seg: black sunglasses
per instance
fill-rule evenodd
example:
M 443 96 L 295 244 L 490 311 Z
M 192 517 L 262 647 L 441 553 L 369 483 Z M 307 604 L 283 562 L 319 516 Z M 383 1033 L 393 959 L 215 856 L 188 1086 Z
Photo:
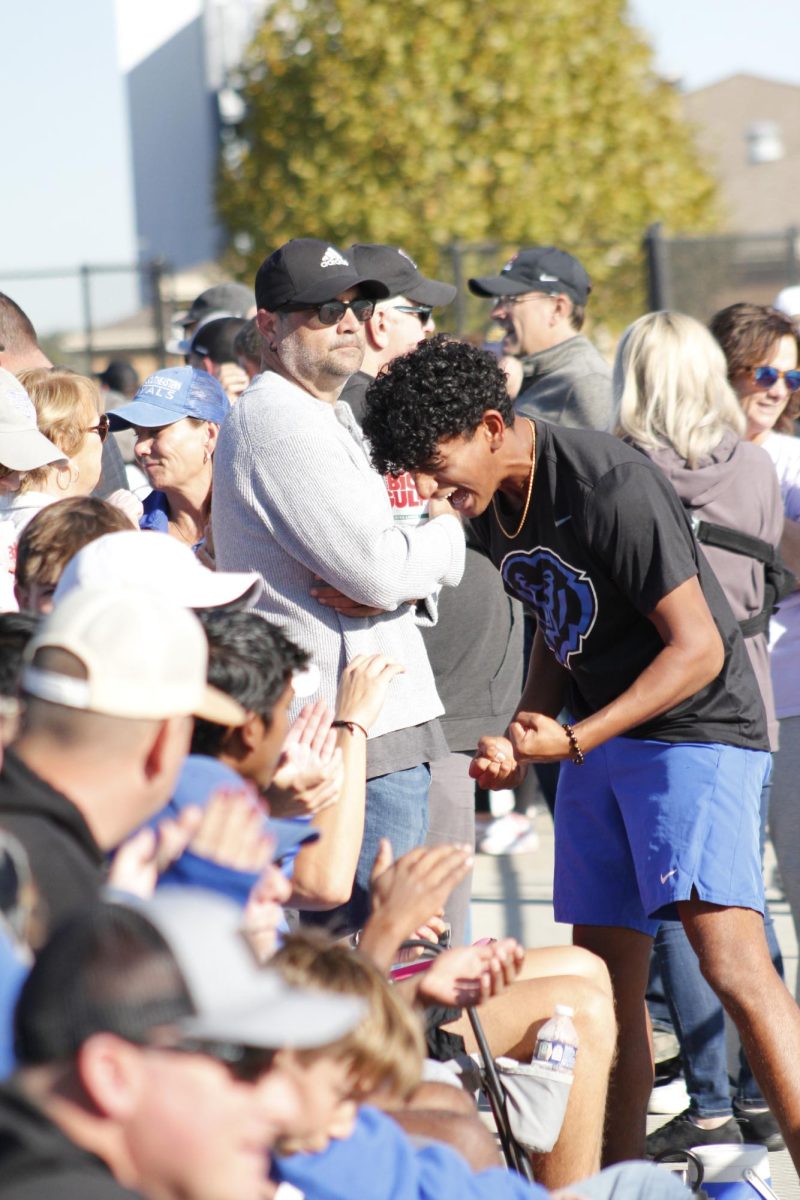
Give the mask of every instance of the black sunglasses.
M 174 1053 L 204 1055 L 224 1064 L 233 1078 L 240 1082 L 252 1083 L 257 1081 L 272 1065 L 276 1054 L 276 1050 L 253 1047 L 234 1043 L 188 1038 L 184 1038 L 177 1042 L 163 1045 L 146 1042 L 145 1047 Z
M 98 434 L 101 444 L 105 442 L 110 430 L 110 420 L 107 414 L 104 413 L 99 416 L 98 424 L 87 428 L 86 432 L 94 432 Z
M 282 307 L 281 311 L 315 311 L 322 325 L 327 326 L 337 325 L 343 318 L 347 309 L 351 310 L 358 321 L 363 323 L 370 319 L 374 312 L 374 301 L 363 298 L 359 298 L 351 301 L 332 300 L 318 304 L 288 304 Z
M 420 322 L 423 327 L 430 321 L 432 314 L 432 307 L 412 305 L 394 305 L 395 310 L 411 314 L 418 316 Z

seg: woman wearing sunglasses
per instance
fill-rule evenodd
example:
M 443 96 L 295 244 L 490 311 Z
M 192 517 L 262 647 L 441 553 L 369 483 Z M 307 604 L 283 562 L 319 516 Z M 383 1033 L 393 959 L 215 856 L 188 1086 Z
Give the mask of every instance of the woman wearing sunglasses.
M 740 302 L 716 313 L 709 327 L 725 353 L 730 381 L 747 418 L 747 439 L 761 445 L 769 455 L 777 471 L 784 507 L 784 532 L 781 548 L 785 561 L 797 576 L 800 572 L 800 441 L 793 434 L 796 403 L 800 395 L 800 371 L 798 367 L 799 338 L 791 320 L 773 308 Z M 775 756 L 770 811 L 771 835 L 796 929 L 800 932 L 800 806 L 797 801 L 797 783 L 800 769 L 800 591 L 795 591 L 781 603 L 770 624 L 770 663 L 779 728 L 780 748 Z M 747 479 L 742 479 L 742 488 L 747 490 Z
M 101 414 L 99 386 L 91 379 L 65 370 L 37 369 L 20 373 L 19 379 L 35 408 L 39 432 L 52 442 L 63 455 L 57 461 L 42 465 L 22 475 L 18 490 L 0 497 L 0 517 L 12 520 L 18 534 L 39 510 L 60 499 L 90 495 L 100 479 L 102 447 L 109 430 L 108 416 Z

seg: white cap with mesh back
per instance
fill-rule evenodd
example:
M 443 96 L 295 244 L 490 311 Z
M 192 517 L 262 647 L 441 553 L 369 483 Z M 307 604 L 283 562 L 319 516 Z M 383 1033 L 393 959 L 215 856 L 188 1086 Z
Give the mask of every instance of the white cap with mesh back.
M 36 410 L 26 390 L 13 374 L 0 367 L 0 465 L 15 471 L 27 472 L 57 461 L 65 461 L 66 455 L 38 430 Z
M 159 720 L 181 715 L 194 715 L 228 727 L 243 725 L 246 713 L 234 700 L 206 684 L 208 649 L 204 631 L 197 617 L 178 602 L 140 588 L 122 586 L 99 588 L 75 587 L 45 620 L 25 651 L 22 692 L 60 705 L 115 717 Z M 68 663 L 58 669 L 36 661 L 38 652 L 47 648 L 65 650 L 77 660 L 78 677 L 68 673 Z M 140 534 L 141 538 L 162 536 Z
M 212 571 L 202 565 L 189 546 L 164 533 L 131 530 L 106 534 L 83 547 L 65 566 L 54 595 L 56 607 L 74 587 L 131 586 L 165 596 L 188 608 L 213 608 L 231 605 L 245 607 L 255 602 L 261 593 L 263 583 L 259 574 Z

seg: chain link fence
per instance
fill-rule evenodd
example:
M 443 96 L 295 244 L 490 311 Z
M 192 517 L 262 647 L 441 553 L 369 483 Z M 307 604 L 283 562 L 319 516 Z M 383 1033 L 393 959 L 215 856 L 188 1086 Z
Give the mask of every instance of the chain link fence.
M 128 359 L 144 373 L 167 365 L 166 343 L 169 339 L 172 314 L 175 308 L 173 275 L 163 260 L 155 259 L 132 264 L 84 264 L 74 268 L 0 271 L 0 288 L 22 307 L 38 331 L 43 348 L 52 360 L 86 373 L 92 373 L 112 358 Z

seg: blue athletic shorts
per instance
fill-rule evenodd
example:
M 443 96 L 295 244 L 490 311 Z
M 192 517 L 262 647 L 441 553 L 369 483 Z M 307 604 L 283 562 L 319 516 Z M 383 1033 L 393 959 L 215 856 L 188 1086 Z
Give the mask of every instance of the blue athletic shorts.
M 759 848 L 759 797 L 772 760 L 769 753 L 720 744 L 678 744 L 618 737 L 588 753 L 583 766 L 562 762 L 555 809 L 555 861 L 554 906 L 557 921 L 573 924 L 623 926 L 654 936 L 662 919 L 677 919 L 674 903 L 695 896 L 710 903 L 764 911 L 764 890 Z

